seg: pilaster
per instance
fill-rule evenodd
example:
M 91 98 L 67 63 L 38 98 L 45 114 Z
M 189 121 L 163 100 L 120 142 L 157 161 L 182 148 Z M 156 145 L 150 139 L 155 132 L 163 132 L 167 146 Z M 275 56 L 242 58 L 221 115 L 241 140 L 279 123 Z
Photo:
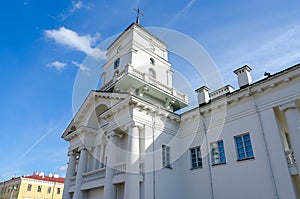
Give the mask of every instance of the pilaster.
M 68 164 L 68 166 L 66 174 L 66 179 L 64 185 L 63 197 L 61 198 L 66 199 L 72 199 L 72 195 L 69 192 L 70 182 L 70 178 L 74 176 L 75 174 L 76 159 L 76 155 L 73 151 L 69 151 L 71 152 L 68 152 L 69 159 Z
M 87 166 L 88 149 L 83 146 L 81 146 L 78 150 L 80 153 L 78 167 L 77 171 L 76 178 L 75 190 L 73 198 L 75 199 L 84 198 L 84 193 L 85 192 L 81 191 L 81 187 L 83 179 L 82 174 L 86 172 Z
M 143 127 L 133 122 L 128 127 L 128 154 L 126 164 L 126 171 L 125 192 L 125 199 L 139 199 L 140 197 L 140 170 L 139 166 L 140 162 L 140 129 Z
M 279 105 L 279 109 L 285 113 L 288 129 L 289 134 L 293 152 L 297 163 L 296 166 L 297 166 L 298 174 L 300 174 L 300 144 L 299 146 L 300 140 L 300 120 L 299 105 L 296 101 L 292 101 L 292 102 L 287 103 L 280 106 Z
M 117 133 L 114 131 L 113 131 L 107 135 L 108 140 L 107 147 L 106 152 L 107 150 L 106 157 L 107 155 L 106 172 L 105 176 L 104 195 L 104 199 L 109 199 L 116 198 L 116 187 L 113 183 L 114 171 L 113 165 L 116 164 L 117 140 L 123 135 Z

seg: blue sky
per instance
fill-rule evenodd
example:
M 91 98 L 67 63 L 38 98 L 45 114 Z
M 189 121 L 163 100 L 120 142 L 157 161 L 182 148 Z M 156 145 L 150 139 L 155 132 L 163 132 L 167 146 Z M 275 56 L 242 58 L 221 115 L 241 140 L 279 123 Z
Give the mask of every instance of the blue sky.
M 88 54 L 100 43 L 113 35 L 120 33 L 135 20 L 136 14 L 132 9 L 140 7 L 145 15 L 141 20 L 141 25 L 147 27 L 158 27 L 167 28 L 181 32 L 192 38 L 204 47 L 216 64 L 221 74 L 225 84 L 231 84 L 237 88 L 235 76 L 232 71 L 247 63 L 253 70 L 252 74 L 255 81 L 262 78 L 265 71 L 274 73 L 300 62 L 300 2 L 296 0 L 283 1 L 279 0 L 248 1 L 240 0 L 216 1 L 204 0 L 174 0 L 170 1 L 142 0 L 89 0 L 62 1 L 58 0 L 14 0 L 2 2 L 0 9 L 0 24 L 2 28 L 0 35 L 0 55 L 1 65 L 0 82 L 2 94 L 0 98 L 0 152 L 1 156 L 0 171 L 0 181 L 8 179 L 14 176 L 30 174 L 34 171 L 57 173 L 64 175 L 67 158 L 66 154 L 68 145 L 60 136 L 72 118 L 72 97 L 74 84 L 78 71 L 89 71 L 83 63 Z M 173 59 L 175 69 L 184 67 L 185 61 Z M 99 58 L 104 58 L 100 50 L 93 55 Z M 191 79 L 193 85 L 197 85 L 197 79 Z

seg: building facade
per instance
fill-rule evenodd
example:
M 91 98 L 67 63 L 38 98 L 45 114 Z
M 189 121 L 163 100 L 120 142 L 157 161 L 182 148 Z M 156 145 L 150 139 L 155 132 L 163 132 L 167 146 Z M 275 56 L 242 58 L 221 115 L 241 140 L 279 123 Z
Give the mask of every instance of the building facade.
M 52 175 L 46 176 L 42 173 L 38 173 L 33 175 L 13 178 L 10 180 L 0 183 L 0 198 L 3 199 L 61 199 L 64 187 L 65 178 L 58 177 L 57 175 Z
M 279 198 L 295 199 L 300 197 L 300 182 L 299 177 L 300 163 L 300 114 L 299 109 L 300 91 L 300 64 L 252 83 L 250 66 L 244 66 L 234 71 L 240 88 L 235 90 L 230 86 L 225 86 L 211 93 L 205 85 L 197 90 L 199 106 L 180 114 L 176 111 L 188 106 L 188 96 L 173 88 L 171 64 L 168 60 L 168 52 L 166 44 L 134 22 L 108 47 L 107 58 L 101 77 L 102 85 L 99 90 L 91 91 L 79 110 L 61 137 L 70 143 L 68 153 L 69 159 L 63 199 L 92 199 L 96 198 L 113 199 L 146 199 L 189 198 L 245 198 L 262 198 L 266 199 Z

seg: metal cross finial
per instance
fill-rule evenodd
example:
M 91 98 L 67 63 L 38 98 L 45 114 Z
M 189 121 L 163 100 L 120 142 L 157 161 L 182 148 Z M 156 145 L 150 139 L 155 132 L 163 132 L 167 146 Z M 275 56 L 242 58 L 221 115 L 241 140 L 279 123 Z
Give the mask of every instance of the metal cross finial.
M 136 19 L 136 23 L 139 24 L 140 22 L 140 16 L 144 16 L 144 15 L 138 7 L 138 9 L 134 8 L 134 9 L 138 14 Z

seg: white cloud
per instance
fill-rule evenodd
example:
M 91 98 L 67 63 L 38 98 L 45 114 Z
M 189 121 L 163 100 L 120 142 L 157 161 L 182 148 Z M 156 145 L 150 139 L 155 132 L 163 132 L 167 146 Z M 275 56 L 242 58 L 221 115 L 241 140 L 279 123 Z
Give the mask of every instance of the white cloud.
M 76 33 L 75 31 L 68 29 L 64 27 L 61 27 L 57 30 L 45 30 L 45 33 L 48 38 L 54 39 L 57 43 L 85 53 L 86 55 L 90 55 L 95 58 L 100 59 L 105 59 L 105 55 L 106 53 L 97 48 L 92 48 L 92 44 L 93 46 L 99 39 L 100 35 L 98 32 L 93 38 L 90 34 L 81 36 Z
M 234 66 L 238 67 L 244 64 L 251 64 L 250 67 L 254 67 L 253 74 L 263 74 L 265 71 L 270 72 L 276 72 L 294 64 L 300 63 L 300 56 L 299 52 L 300 46 L 300 25 L 296 26 L 283 28 L 285 29 L 270 36 L 263 41 L 253 41 L 250 39 L 251 42 L 242 44 L 226 53 L 227 57 L 224 59 L 231 60 L 225 64 L 228 68 Z M 242 49 L 241 46 L 245 46 Z
M 65 68 L 67 64 L 66 63 L 58 62 L 60 61 L 55 61 L 46 65 L 48 67 L 53 67 L 57 69 L 57 70 L 61 70 Z
M 61 19 L 59 20 L 63 21 L 78 11 L 84 9 L 89 9 L 93 7 L 95 5 L 91 3 L 84 4 L 83 1 L 72 1 L 72 3 L 71 7 L 64 12 L 53 17 L 55 19 Z
M 171 26 L 175 25 L 180 18 L 190 9 L 191 9 L 191 8 L 197 0 L 191 0 L 184 6 L 186 7 L 184 7 L 178 12 L 177 13 L 172 19 L 169 23 L 169 26 Z
M 81 71 L 89 71 L 89 70 L 86 66 L 75 61 L 72 61 L 72 65 L 73 64 L 78 67 Z
M 83 6 L 83 5 L 82 1 L 79 1 L 75 2 L 77 1 L 72 1 L 72 7 L 73 5 L 72 9 L 77 9 L 78 10 L 82 8 Z
M 59 171 L 66 171 L 67 169 L 67 165 L 63 165 L 65 166 L 60 166 L 59 169 Z

